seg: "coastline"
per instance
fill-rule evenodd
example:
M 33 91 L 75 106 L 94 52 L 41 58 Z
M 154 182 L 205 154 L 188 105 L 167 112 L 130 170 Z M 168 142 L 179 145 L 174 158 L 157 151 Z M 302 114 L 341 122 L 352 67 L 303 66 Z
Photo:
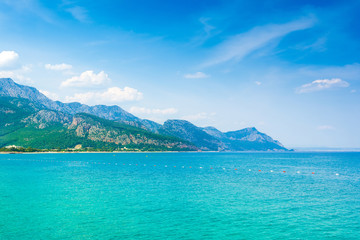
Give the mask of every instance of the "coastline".
M 304 150 L 282 151 L 112 151 L 114 152 L 106 151 L 75 151 L 77 152 L 71 151 L 48 151 L 40 152 L 42 151 L 34 152 L 0 152 L 0 154 L 83 154 L 87 153 L 102 154 L 106 153 L 110 154 L 127 153 L 178 153 L 344 153 L 348 152 L 349 153 L 353 152 L 355 153 L 360 152 L 360 148 L 358 151 L 357 149 L 351 150 L 343 149 L 345 150 Z

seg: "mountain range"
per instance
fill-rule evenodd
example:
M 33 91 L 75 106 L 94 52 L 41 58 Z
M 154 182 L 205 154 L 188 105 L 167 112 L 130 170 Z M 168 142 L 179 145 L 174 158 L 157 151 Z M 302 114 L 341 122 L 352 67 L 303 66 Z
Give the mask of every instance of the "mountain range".
M 222 132 L 213 127 L 200 128 L 185 120 L 168 120 L 161 124 L 145 119 L 139 118 L 117 106 L 108 106 L 102 105 L 90 106 L 76 102 L 66 103 L 51 100 L 35 88 L 18 84 L 9 78 L 0 78 L 0 147 L 11 145 L 44 149 L 70 149 L 75 147 L 87 150 L 97 149 L 106 150 L 189 151 L 281 151 L 287 150 L 281 143 L 254 128 L 246 128 L 238 131 Z

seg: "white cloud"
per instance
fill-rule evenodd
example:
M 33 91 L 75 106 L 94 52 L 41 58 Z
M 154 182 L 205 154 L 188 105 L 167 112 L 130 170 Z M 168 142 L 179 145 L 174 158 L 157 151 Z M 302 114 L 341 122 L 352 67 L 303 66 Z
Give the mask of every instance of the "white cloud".
M 317 129 L 320 130 L 334 130 L 335 128 L 333 126 L 329 125 L 320 125 L 322 126 L 318 126 Z
M 75 76 L 66 80 L 61 83 L 61 87 L 80 87 L 87 86 L 100 85 L 111 81 L 107 74 L 103 71 L 102 71 L 97 74 L 90 70 L 89 71 L 82 72 L 80 76 Z
M 189 121 L 195 121 L 199 120 L 210 119 L 211 117 L 216 115 L 216 113 L 210 113 L 202 112 L 197 114 L 184 116 L 181 118 Z
M 53 100 L 60 100 L 60 97 L 55 93 L 50 92 L 45 90 L 39 90 L 39 92 L 43 94 L 47 97 Z
M 188 74 L 184 75 L 185 78 L 190 79 L 197 79 L 206 78 L 210 76 L 202 72 L 197 72 L 193 74 Z
M 137 101 L 142 99 L 143 98 L 143 94 L 136 89 L 128 87 L 123 88 L 123 89 L 116 87 L 112 87 L 110 88 L 109 88 L 105 91 L 91 92 L 81 93 L 77 93 L 73 96 L 67 96 L 65 99 L 66 102 L 79 102 L 89 104 L 94 104 L 115 103 L 127 101 Z
M 262 84 L 261 82 L 257 81 L 255 81 L 255 84 L 259 86 Z
M 315 18 L 309 17 L 283 24 L 272 24 L 253 28 L 250 31 L 233 36 L 226 40 L 216 47 L 212 58 L 202 65 L 206 67 L 226 62 L 232 60 L 239 61 L 254 51 L 266 46 L 274 40 L 278 39 L 292 32 L 307 29 L 312 27 L 315 22 Z
M 316 80 L 310 83 L 306 84 L 303 85 L 296 90 L 297 93 L 306 93 L 310 92 L 319 91 L 332 88 L 344 87 L 348 87 L 349 85 L 349 83 L 341 79 L 337 78 L 332 78 L 334 79 L 324 79 Z
M 17 53 L 14 51 L 4 51 L 0 52 L 0 68 L 6 68 L 14 66 L 16 64 L 19 57 L 18 53 Z
M 22 71 L 25 72 L 31 72 L 32 70 L 32 65 L 30 64 L 26 65 L 23 65 L 21 68 Z
M 32 84 L 33 82 L 30 78 L 26 77 L 21 74 L 14 71 L 0 71 L 0 78 L 10 78 L 14 80 L 19 83 L 26 84 Z
M 128 87 L 126 87 L 123 89 L 116 87 L 111 87 L 113 88 L 108 88 L 105 92 L 100 95 L 104 98 L 106 98 L 113 102 L 131 101 L 135 101 L 140 100 L 143 98 L 143 94 L 136 89 Z
M 72 65 L 67 64 L 63 63 L 59 64 L 53 64 L 55 65 L 50 64 L 46 64 L 45 67 L 46 69 L 58 71 L 68 70 L 72 69 Z
M 129 112 L 135 114 L 155 114 L 166 115 L 173 114 L 177 113 L 178 110 L 174 108 L 158 109 L 152 109 L 141 107 L 136 107 L 134 106 L 130 108 Z

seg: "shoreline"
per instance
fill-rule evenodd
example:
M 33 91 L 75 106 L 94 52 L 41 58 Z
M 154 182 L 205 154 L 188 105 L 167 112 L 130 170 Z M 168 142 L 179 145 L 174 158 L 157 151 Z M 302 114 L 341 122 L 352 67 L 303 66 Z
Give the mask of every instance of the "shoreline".
M 296 150 L 292 151 L 116 151 L 112 152 L 106 151 L 89 151 L 69 152 L 65 151 L 59 152 L 55 151 L 35 152 L 0 152 L 0 154 L 84 154 L 89 153 L 100 154 L 109 153 L 107 154 L 132 153 L 138 153 L 136 154 L 145 153 L 347 153 L 345 152 L 352 153 L 356 153 L 360 152 L 360 150 L 305 150 L 301 150 L 299 151 Z

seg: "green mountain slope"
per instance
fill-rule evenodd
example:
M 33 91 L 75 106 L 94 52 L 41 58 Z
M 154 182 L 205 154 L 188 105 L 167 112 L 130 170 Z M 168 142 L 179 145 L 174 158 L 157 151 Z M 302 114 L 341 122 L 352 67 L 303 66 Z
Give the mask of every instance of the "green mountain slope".
M 27 99 L 0 97 L 0 147 L 12 145 L 42 149 L 64 149 L 73 148 L 77 145 L 81 145 L 82 149 L 93 150 L 93 149 L 110 150 L 127 150 L 158 151 L 185 151 L 198 150 L 195 146 L 189 142 L 173 137 L 160 135 L 135 127 L 100 118 L 92 115 L 83 113 L 79 114 L 71 115 L 56 111 L 45 109 L 41 106 L 34 104 Z

